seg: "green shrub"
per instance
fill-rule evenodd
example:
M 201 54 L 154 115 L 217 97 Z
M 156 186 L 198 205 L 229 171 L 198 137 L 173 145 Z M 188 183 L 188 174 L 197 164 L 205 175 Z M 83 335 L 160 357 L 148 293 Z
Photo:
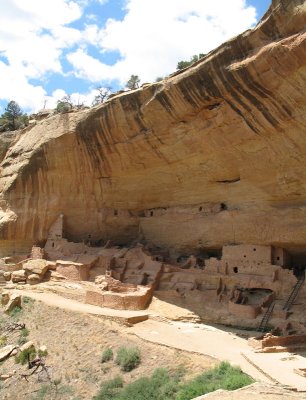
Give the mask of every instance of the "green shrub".
M 174 396 L 177 390 L 175 387 L 179 383 L 176 381 L 171 379 L 167 370 L 163 369 L 156 369 L 151 377 L 146 377 L 140 378 L 135 381 L 124 387 L 120 394 L 115 400 L 141 400 L 145 399 L 156 400 L 170 400 L 175 398 Z
M 22 308 L 21 308 L 18 306 L 14 307 L 9 313 L 10 317 L 12 317 L 14 319 L 18 319 L 20 316 L 22 312 Z
M 36 356 L 36 351 L 34 347 L 30 347 L 29 349 L 26 349 L 20 352 L 15 358 L 15 362 L 23 365 L 27 363 L 29 359 L 31 362 Z
M 230 390 L 234 390 L 247 385 L 253 383 L 253 380 L 248 376 L 242 372 L 240 368 L 236 367 L 232 367 L 228 362 L 222 362 L 221 364 L 213 369 L 208 371 L 197 377 L 191 381 L 184 384 L 178 392 L 175 400 L 188 400 L 201 395 L 214 391 L 218 389 Z
M 20 336 L 18 340 L 18 345 L 20 346 L 26 343 L 27 342 L 27 338 L 29 334 L 29 330 L 26 328 L 22 328 L 20 332 Z
M 122 377 L 118 376 L 102 385 L 100 390 L 97 395 L 92 399 L 97 400 L 110 400 L 117 399 L 120 391 L 123 386 L 123 381 Z
M 113 352 L 111 348 L 107 348 L 103 350 L 101 358 L 101 363 L 104 363 L 109 361 L 113 359 Z
M 29 334 L 29 330 L 26 328 L 22 328 L 20 332 L 20 336 L 25 337 L 27 337 Z
M 122 371 L 128 372 L 132 370 L 137 367 L 140 363 L 141 358 L 140 357 L 140 351 L 138 347 L 132 347 L 128 348 L 124 347 L 120 347 L 117 353 L 116 362 L 120 366 Z
M 22 298 L 23 302 L 24 303 L 29 305 L 33 305 L 35 301 L 36 300 L 32 298 L 27 296 L 25 296 Z
M 251 378 L 241 372 L 239 368 L 232 367 L 229 363 L 223 362 L 219 366 L 200 375 L 191 381 L 184 383 L 182 382 L 183 374 L 182 368 L 172 372 L 162 369 L 156 369 L 150 377 L 143 377 L 123 387 L 121 377 L 118 383 L 111 381 L 104 384 L 96 397 L 93 398 L 96 400 L 189 400 L 201 395 L 214 391 L 218 389 L 234 390 L 249 384 L 253 382 Z
M 72 108 L 68 103 L 60 102 L 57 104 L 56 111 L 59 113 L 64 113 L 69 112 Z
M 18 345 L 21 346 L 27 342 L 27 338 L 25 337 L 20 336 L 18 340 Z

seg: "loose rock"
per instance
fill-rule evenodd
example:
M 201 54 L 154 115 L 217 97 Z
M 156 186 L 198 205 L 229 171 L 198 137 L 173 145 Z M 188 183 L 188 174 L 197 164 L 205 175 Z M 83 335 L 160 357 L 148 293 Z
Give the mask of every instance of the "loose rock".
M 35 274 L 39 275 L 41 277 L 45 274 L 48 269 L 48 265 L 46 260 L 42 259 L 37 259 L 33 260 L 30 260 L 23 264 L 23 270 L 25 270 L 28 275 Z
M 20 307 L 21 309 L 21 295 L 17 294 L 11 294 L 10 296 L 9 294 L 9 299 L 8 303 L 7 303 L 4 311 L 7 313 L 9 313 L 16 307 Z
M 5 347 L 0 349 L 0 361 L 2 361 L 9 357 L 12 354 L 13 350 L 17 347 L 14 345 L 7 345 L 9 346 L 5 346 Z
M 26 282 L 26 278 L 25 271 L 23 270 L 20 270 L 12 272 L 12 277 L 11 275 L 12 281 L 14 283 Z

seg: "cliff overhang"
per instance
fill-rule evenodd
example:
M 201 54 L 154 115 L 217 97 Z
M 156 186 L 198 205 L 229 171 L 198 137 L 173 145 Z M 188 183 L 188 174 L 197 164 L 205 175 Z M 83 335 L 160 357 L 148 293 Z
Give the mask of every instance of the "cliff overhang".
M 302 0 L 274 0 L 270 8 L 256 27 L 239 35 L 208 54 L 193 66 L 162 81 L 112 98 L 102 105 L 89 110 L 53 116 L 37 122 L 35 126 L 17 134 L 6 151 L 1 153 L 0 190 L 0 251 L 2 255 L 28 251 L 33 243 L 44 243 L 51 225 L 62 212 L 66 219 L 66 238 L 80 242 L 90 235 L 93 240 L 112 240 L 118 244 L 126 244 L 141 237 L 149 243 L 175 251 L 218 249 L 227 244 L 250 243 L 280 246 L 294 253 L 302 253 L 306 247 L 306 225 L 302 222 L 306 216 L 305 128 L 306 38 L 306 2 Z

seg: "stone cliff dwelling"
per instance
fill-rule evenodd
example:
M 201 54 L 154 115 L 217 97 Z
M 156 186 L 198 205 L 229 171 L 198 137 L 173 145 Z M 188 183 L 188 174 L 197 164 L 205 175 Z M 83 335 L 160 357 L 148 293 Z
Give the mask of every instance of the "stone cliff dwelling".
M 60 115 L 50 114 L 38 118 L 25 129 L 0 137 L 0 284 L 8 289 L 45 287 L 68 296 L 67 287 L 78 287 L 70 296 L 81 302 L 121 310 L 149 310 L 154 302 L 185 310 L 199 321 L 226 325 L 253 330 L 256 337 L 249 342 L 259 352 L 299 350 L 306 347 L 306 288 L 305 279 L 306 257 L 306 135 L 305 91 L 306 83 L 306 2 L 302 0 L 273 0 L 270 8 L 258 25 L 215 49 L 188 68 L 174 73 L 162 80 L 131 91 L 114 94 L 101 105 Z
M 293 336 L 288 342 L 291 346 L 306 346 L 306 317 L 304 308 L 306 298 L 305 269 L 291 268 L 290 256 L 287 251 L 279 247 L 258 245 L 223 245 L 222 254 L 216 257 L 194 255 L 174 257 L 166 252 L 161 253 L 143 244 L 135 244 L 129 247 L 115 246 L 108 241 L 102 247 L 92 243 L 90 234 L 81 242 L 77 243 L 67 240 L 64 236 L 64 223 L 65 217 L 61 214 L 52 225 L 44 247 L 34 246 L 30 256 L 25 259 L 18 257 L 1 259 L 2 282 L 21 284 L 35 284 L 49 280 L 60 282 L 78 282 L 85 286 L 83 301 L 90 304 L 117 309 L 142 310 L 150 304 L 153 295 L 162 300 L 192 310 L 202 321 L 215 322 L 254 329 L 259 332 L 271 331 L 275 335 L 261 341 L 251 344 L 269 351 L 270 347 L 284 346 L 287 342 L 277 338 L 283 336 Z

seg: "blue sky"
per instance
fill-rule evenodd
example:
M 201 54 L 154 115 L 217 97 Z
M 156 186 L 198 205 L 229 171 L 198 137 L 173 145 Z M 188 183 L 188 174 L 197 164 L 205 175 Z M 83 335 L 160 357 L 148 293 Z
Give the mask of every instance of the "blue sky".
M 97 86 L 110 86 L 115 90 L 123 87 L 131 74 L 138 74 L 142 82 L 152 82 L 159 76 L 165 76 L 174 71 L 179 60 L 188 59 L 194 54 L 207 52 L 233 36 L 255 25 L 268 8 L 271 2 L 266 0 L 44 0 L 1 0 L 0 5 L 0 113 L 10 99 L 16 100 L 25 111 L 32 112 L 41 109 L 45 103 L 47 108 L 53 108 L 58 100 L 66 94 L 70 94 L 75 102 L 81 102 L 90 105 L 95 95 Z
M 259 19 L 262 17 L 269 7 L 271 3 L 271 0 L 247 0 L 247 4 L 256 8 L 257 14 L 257 19 Z

